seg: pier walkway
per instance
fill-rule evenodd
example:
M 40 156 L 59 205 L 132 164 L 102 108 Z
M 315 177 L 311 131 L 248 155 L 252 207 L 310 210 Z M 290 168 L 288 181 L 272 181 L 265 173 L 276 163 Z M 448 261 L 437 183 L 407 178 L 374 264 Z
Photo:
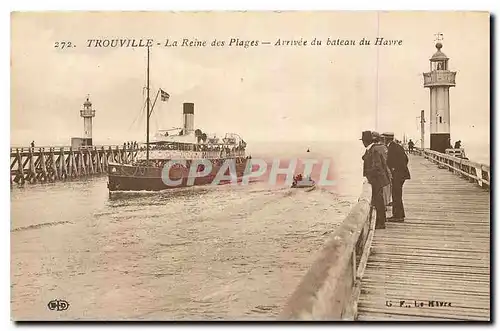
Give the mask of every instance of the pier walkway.
M 403 194 L 406 218 L 403 223 L 386 222 L 386 229 L 374 229 L 374 210 L 370 204 L 371 190 L 365 182 L 363 193 L 340 228 L 336 230 L 287 302 L 279 318 L 286 320 L 430 321 L 490 321 L 490 166 L 427 150 L 419 150 L 420 155 L 410 155 L 409 166 L 412 178 L 404 183 Z
M 361 283 L 361 292 L 358 304 L 358 320 L 489 320 L 490 316 L 490 196 L 489 192 L 444 169 L 440 169 L 428 160 L 420 156 L 412 156 L 409 163 L 412 179 L 404 184 L 404 199 L 406 218 L 404 223 L 386 223 L 386 230 L 375 230 L 370 256 Z

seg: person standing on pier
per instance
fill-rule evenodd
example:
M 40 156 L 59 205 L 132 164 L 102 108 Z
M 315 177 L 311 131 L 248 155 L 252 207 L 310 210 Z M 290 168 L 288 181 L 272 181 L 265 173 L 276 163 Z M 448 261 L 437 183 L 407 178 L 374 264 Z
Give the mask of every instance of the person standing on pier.
M 408 164 L 408 158 L 402 146 L 394 142 L 394 133 L 383 133 L 388 143 L 388 154 L 387 163 L 392 174 L 392 201 L 393 199 L 392 212 L 393 216 L 388 218 L 388 221 L 399 222 L 403 222 L 405 217 L 404 207 L 402 197 L 402 191 L 405 180 L 409 180 L 411 177 L 407 166 Z
M 30 145 L 32 148 L 35 147 L 35 144 L 33 140 Z
M 413 154 L 414 146 L 414 142 L 410 139 L 408 143 L 409 153 L 412 154 Z
M 383 156 L 383 166 L 389 179 L 389 183 L 385 186 L 383 188 L 384 205 L 385 205 L 387 211 L 387 206 L 392 206 L 392 190 L 391 186 L 392 176 L 389 168 L 387 165 L 388 149 L 385 143 L 384 139 L 379 133 L 374 131 L 372 135 L 374 143 L 374 148 L 377 148 Z
M 386 169 L 384 169 L 384 156 L 381 149 L 374 146 L 373 136 L 371 131 L 364 131 L 361 138 L 362 142 L 366 149 L 366 151 L 362 158 L 363 160 L 363 176 L 366 177 L 372 188 L 372 203 L 375 207 L 376 211 L 376 222 L 375 229 L 385 229 L 386 215 L 386 211 L 383 194 L 383 187 L 389 184 L 389 179 L 387 175 Z

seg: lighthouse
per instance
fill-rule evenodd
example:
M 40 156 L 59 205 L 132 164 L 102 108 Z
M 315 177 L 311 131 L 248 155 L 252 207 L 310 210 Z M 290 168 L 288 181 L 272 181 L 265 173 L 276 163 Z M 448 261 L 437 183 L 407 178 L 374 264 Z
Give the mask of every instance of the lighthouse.
M 83 145 L 90 146 L 92 145 L 92 118 L 95 117 L 95 111 L 96 110 L 92 109 L 92 104 L 89 99 L 89 96 L 87 96 L 86 100 L 83 105 L 83 109 L 80 110 L 80 115 L 84 120 L 84 128 Z
M 448 58 L 441 50 L 443 46 L 441 42 L 437 42 L 435 46 L 437 50 L 430 59 L 430 72 L 423 73 L 424 81 L 424 88 L 429 88 L 430 94 L 430 149 L 439 152 L 444 153 L 446 149 L 451 147 L 450 132 L 450 111 L 449 88 L 455 86 L 455 80 L 456 72 L 449 71 Z

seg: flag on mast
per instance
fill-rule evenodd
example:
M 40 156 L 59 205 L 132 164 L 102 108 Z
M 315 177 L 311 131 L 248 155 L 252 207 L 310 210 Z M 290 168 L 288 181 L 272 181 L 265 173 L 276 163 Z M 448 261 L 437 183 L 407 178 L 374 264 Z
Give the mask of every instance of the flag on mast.
M 161 95 L 161 101 L 168 101 L 170 97 L 170 95 L 166 92 L 164 90 L 160 89 Z

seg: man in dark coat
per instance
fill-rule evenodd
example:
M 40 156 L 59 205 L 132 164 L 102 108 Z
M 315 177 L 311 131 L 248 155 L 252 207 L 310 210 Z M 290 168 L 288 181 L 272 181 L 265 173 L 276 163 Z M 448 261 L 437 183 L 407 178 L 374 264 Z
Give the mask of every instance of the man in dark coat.
M 383 187 L 389 184 L 389 179 L 387 174 L 384 160 L 385 158 L 381 149 L 374 147 L 374 143 L 371 131 L 363 131 L 361 140 L 366 148 L 366 151 L 362 158 L 363 160 L 363 176 L 367 178 L 372 187 L 372 203 L 375 207 L 376 211 L 376 229 L 385 229 L 386 214 L 385 211 L 386 211 L 383 194 Z
M 386 145 L 382 136 L 378 132 L 372 131 L 372 135 L 374 144 L 373 148 L 377 149 L 382 153 L 384 157 L 383 156 L 382 164 L 384 168 L 389 179 L 389 184 L 383 187 L 383 192 L 384 202 L 385 206 L 392 206 L 392 191 L 390 183 L 392 179 L 392 175 L 387 165 L 387 161 L 388 149 Z
M 392 198 L 393 202 L 392 211 L 393 216 L 387 219 L 389 221 L 400 222 L 404 221 L 405 214 L 402 197 L 402 193 L 404 182 L 410 178 L 410 174 L 407 166 L 408 164 L 408 158 L 402 146 L 394 142 L 394 133 L 383 133 L 388 143 L 388 149 L 387 164 L 392 174 Z
M 408 143 L 409 154 L 410 152 L 412 155 L 414 148 L 414 142 L 410 139 Z

